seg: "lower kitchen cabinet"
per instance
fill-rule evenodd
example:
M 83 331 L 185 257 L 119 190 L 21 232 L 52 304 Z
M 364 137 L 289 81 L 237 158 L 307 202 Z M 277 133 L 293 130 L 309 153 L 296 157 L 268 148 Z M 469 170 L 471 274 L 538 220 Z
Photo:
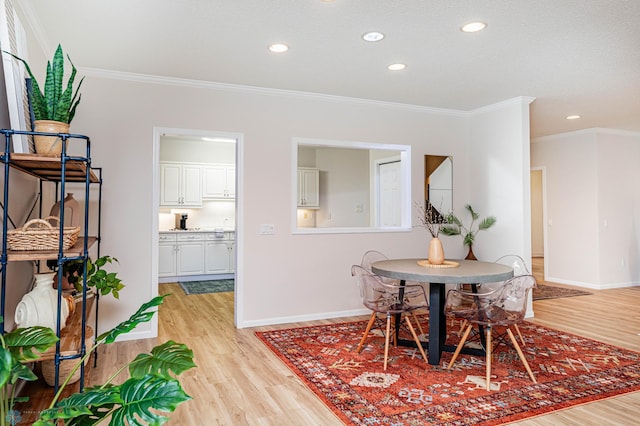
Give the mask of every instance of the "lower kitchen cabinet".
M 176 267 L 177 263 L 176 258 L 176 252 L 177 248 L 176 243 L 176 234 L 163 234 L 162 232 L 159 236 L 158 275 L 160 277 L 176 276 Z
M 204 274 L 204 234 L 188 233 L 186 234 L 177 234 L 177 261 L 176 268 L 177 276 L 192 275 L 197 275 Z
M 159 240 L 159 257 L 158 278 L 196 275 L 225 274 L 235 272 L 235 233 L 231 232 L 218 233 L 208 232 L 194 233 L 190 232 L 182 233 L 160 233 Z
M 205 260 L 206 274 L 218 274 L 235 272 L 235 242 L 230 233 L 224 233 L 223 238 L 218 234 L 213 233 L 211 234 L 207 234 L 207 239 L 205 247 Z

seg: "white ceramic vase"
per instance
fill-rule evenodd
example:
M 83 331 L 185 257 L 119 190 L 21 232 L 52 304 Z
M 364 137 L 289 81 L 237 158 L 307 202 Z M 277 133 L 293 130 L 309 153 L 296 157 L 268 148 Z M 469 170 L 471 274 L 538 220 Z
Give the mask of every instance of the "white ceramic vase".
M 56 330 L 57 310 L 57 291 L 52 286 L 55 273 L 44 273 L 42 274 L 34 274 L 35 284 L 33 290 L 23 296 L 16 308 L 15 317 L 16 326 L 22 328 L 26 328 L 34 326 L 43 326 Z M 63 328 L 69 315 L 69 305 L 64 298 L 61 304 L 60 320 L 61 318 L 61 329 Z

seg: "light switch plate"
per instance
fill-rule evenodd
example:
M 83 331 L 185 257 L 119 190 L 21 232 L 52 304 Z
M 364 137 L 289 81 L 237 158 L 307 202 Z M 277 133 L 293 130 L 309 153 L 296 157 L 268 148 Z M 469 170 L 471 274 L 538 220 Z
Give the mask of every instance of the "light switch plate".
M 261 224 L 260 227 L 260 234 L 263 235 L 272 235 L 275 233 L 273 224 Z

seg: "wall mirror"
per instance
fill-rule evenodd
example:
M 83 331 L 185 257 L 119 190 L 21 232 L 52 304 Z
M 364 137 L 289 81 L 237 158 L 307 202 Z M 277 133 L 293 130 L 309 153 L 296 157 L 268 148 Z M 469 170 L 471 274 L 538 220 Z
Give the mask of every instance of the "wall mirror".
M 453 211 L 452 193 L 453 173 L 452 168 L 453 156 L 425 155 L 425 198 L 426 202 L 430 203 L 434 211 L 432 217 L 440 219 Z
M 293 233 L 333 233 L 405 231 L 411 230 L 410 167 L 410 146 L 403 145 L 293 138 L 293 202 Z

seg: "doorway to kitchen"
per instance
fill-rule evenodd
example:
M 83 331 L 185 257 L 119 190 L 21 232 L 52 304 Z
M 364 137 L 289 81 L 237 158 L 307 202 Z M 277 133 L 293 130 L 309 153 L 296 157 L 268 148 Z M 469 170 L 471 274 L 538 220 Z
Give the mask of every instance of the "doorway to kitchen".
M 240 313 L 237 308 L 241 299 L 241 282 L 237 260 L 241 251 L 240 231 L 236 219 L 239 215 L 238 179 L 240 166 L 238 159 L 242 143 L 242 134 L 183 129 L 154 128 L 154 210 L 153 215 L 154 233 L 157 237 L 153 249 L 155 293 L 159 294 L 158 287 L 164 283 L 180 283 L 183 292 L 174 289 L 174 293 L 196 294 L 216 291 L 233 292 L 233 316 L 237 325 Z

